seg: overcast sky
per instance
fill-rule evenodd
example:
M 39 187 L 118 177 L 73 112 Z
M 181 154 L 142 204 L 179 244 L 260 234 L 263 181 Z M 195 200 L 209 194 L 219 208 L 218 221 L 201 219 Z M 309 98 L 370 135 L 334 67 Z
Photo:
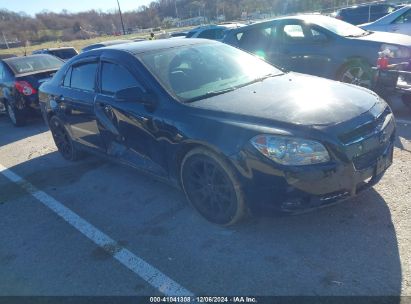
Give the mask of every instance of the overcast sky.
M 16 12 L 20 12 L 22 11 L 32 15 L 46 9 L 47 10 L 55 12 L 61 12 L 61 10 L 66 9 L 71 12 L 87 11 L 93 9 L 100 9 L 104 11 L 117 8 L 117 0 L 0 0 L 0 9 L 4 8 Z M 148 5 L 152 0 L 119 0 L 122 11 L 129 11 L 137 9 L 140 5 Z

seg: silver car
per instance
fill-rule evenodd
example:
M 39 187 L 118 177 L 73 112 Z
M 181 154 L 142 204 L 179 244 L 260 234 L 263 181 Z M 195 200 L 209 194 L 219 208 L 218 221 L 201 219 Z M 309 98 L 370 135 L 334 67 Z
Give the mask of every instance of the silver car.
M 383 17 L 373 22 L 360 25 L 364 30 L 375 31 L 390 32 L 411 35 L 411 5 L 407 5 L 390 14 Z

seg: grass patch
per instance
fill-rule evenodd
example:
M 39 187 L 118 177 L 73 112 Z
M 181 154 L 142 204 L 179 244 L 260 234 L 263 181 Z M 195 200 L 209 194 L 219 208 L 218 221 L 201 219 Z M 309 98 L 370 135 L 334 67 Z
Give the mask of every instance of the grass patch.
M 133 39 L 134 38 L 144 39 L 148 39 L 150 33 L 140 33 L 138 34 L 134 34 L 118 36 L 104 36 L 90 39 L 67 41 L 65 42 L 61 41 L 47 42 L 40 44 L 35 45 L 31 45 L 27 47 L 21 47 L 6 49 L 0 49 L 0 54 L 14 54 L 18 56 L 23 56 L 26 50 L 27 55 L 31 54 L 32 51 L 45 48 L 67 47 L 67 46 L 76 48 L 79 51 L 86 46 L 92 44 L 104 41 L 113 40 Z M 192 28 L 190 27 L 186 28 L 170 29 L 165 32 L 186 31 Z

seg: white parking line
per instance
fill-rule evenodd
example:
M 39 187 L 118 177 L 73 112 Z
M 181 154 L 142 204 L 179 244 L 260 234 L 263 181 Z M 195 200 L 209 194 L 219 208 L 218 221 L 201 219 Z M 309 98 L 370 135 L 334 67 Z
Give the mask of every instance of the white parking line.
M 410 124 L 411 126 L 411 121 L 407 120 L 400 119 L 396 119 L 397 124 L 398 123 L 405 124 Z
M 7 168 L 0 164 L 0 173 L 12 182 L 18 184 L 44 205 L 62 218 L 68 223 L 97 245 L 105 250 L 109 249 L 115 259 L 163 294 L 167 296 L 193 296 L 194 294 L 183 287 L 154 267 L 128 250 L 119 246 L 114 240 L 62 204 L 52 197 L 37 188 Z

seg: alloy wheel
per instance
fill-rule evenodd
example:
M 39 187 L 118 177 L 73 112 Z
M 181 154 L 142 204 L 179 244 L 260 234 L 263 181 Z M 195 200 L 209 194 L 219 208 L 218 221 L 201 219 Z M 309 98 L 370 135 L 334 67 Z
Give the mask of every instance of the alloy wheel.
M 50 123 L 50 128 L 56 145 L 58 149 L 62 154 L 64 158 L 69 159 L 73 158 L 72 157 L 73 151 L 72 143 L 68 133 L 67 132 L 61 124 L 56 120 L 52 120 Z
M 223 225 L 231 222 L 237 210 L 237 199 L 235 190 L 231 181 L 226 172 L 213 160 L 203 156 L 196 155 L 187 161 L 183 169 L 183 175 L 184 187 L 188 197 L 194 206 L 205 218 L 214 223 Z
M 360 65 L 356 66 L 350 66 L 344 70 L 340 79 L 342 82 L 349 83 L 367 88 L 371 88 L 371 80 L 372 76 L 370 71 L 366 71 L 366 68 Z

